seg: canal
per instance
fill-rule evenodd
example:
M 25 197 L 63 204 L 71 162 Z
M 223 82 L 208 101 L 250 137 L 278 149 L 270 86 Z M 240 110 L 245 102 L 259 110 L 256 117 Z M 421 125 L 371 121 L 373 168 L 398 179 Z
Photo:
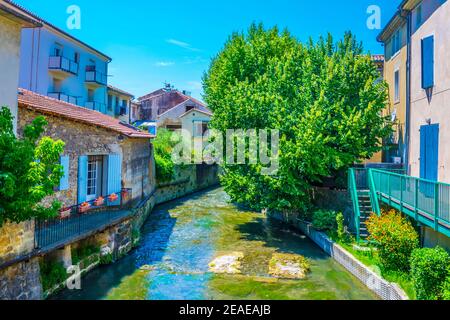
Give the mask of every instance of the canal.
M 82 290 L 64 290 L 52 299 L 149 299 L 153 300 L 168 299 L 297 299 L 305 300 L 316 299 L 376 299 L 375 295 L 307 238 L 297 231 L 282 223 L 268 219 L 258 213 L 242 210 L 231 204 L 225 192 L 219 188 L 167 203 L 156 207 L 143 227 L 141 245 L 130 254 L 114 264 L 96 269 L 82 279 Z M 275 252 L 302 255 L 308 259 L 311 265 L 310 272 L 304 280 L 285 280 L 272 277 L 268 274 L 269 261 Z M 209 264 L 215 257 L 235 251 L 242 254 L 241 274 L 217 274 L 209 272 Z

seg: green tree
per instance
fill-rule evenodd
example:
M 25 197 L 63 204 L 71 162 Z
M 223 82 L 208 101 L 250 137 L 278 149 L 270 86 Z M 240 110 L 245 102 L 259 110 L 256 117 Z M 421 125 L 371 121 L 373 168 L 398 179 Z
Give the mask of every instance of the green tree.
M 44 117 L 38 117 L 29 125 L 23 129 L 23 138 L 16 138 L 13 129 L 13 118 L 10 111 L 7 107 L 2 107 L 0 111 L 0 226 L 7 221 L 16 222 L 22 222 L 34 217 L 43 218 L 54 216 L 60 207 L 60 202 L 54 201 L 49 205 L 44 205 L 42 200 L 54 193 L 54 188 L 58 185 L 63 173 L 63 169 L 59 162 L 59 157 L 64 149 L 64 142 L 60 140 L 55 141 L 48 137 L 41 137 L 47 123 Z
M 378 80 L 380 75 L 368 55 L 364 54 L 363 48 L 349 32 L 344 39 L 335 43 L 331 36 L 303 45 L 287 31 L 280 32 L 276 27 L 265 31 L 263 26 L 252 25 L 246 34 L 234 33 L 228 40 L 223 49 L 213 60 L 203 80 L 206 103 L 215 112 L 210 126 L 224 133 L 226 129 L 279 129 L 280 135 L 279 170 L 276 176 L 261 176 L 261 165 L 223 165 L 222 184 L 234 201 L 244 203 L 256 209 L 303 210 L 308 207 L 310 186 L 326 176 L 330 176 L 359 160 L 369 158 L 381 149 L 380 140 L 391 132 L 387 118 L 379 116 L 387 100 L 387 88 L 385 82 Z

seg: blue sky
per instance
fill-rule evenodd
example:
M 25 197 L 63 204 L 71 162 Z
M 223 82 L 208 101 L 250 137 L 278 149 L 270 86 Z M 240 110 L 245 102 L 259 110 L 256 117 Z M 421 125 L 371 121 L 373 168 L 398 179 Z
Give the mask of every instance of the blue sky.
M 390 19 L 399 4 L 400 0 L 330 0 L 316 1 L 294 0 L 190 0 L 130 0 L 126 1 L 108 0 L 17 0 L 18 3 L 61 28 L 105 53 L 113 58 L 109 69 L 110 83 L 134 94 L 138 97 L 162 87 L 164 81 L 171 82 L 178 89 L 191 91 L 194 97 L 201 98 L 201 78 L 211 59 L 222 47 L 228 36 L 234 31 L 246 30 L 252 22 L 263 22 L 267 28 L 276 25 L 282 28 L 288 28 L 292 34 L 302 41 L 330 32 L 336 37 L 341 37 L 346 30 L 351 30 L 363 43 L 366 50 L 372 53 L 383 53 L 383 47 L 375 40 L 380 30 L 369 30 L 365 24 L 369 16 L 366 12 L 369 5 L 378 5 L 381 9 L 382 27 Z M 66 10 L 69 5 L 78 5 L 81 10 L 81 30 L 68 30 L 66 26 L 67 15 Z

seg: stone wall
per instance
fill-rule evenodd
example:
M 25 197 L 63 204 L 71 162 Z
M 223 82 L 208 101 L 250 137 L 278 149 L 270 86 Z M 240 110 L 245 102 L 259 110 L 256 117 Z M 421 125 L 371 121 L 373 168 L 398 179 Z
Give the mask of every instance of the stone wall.
M 65 155 L 69 156 L 69 186 L 68 190 L 56 192 L 54 196 L 48 198 L 45 202 L 49 202 L 56 198 L 66 206 L 71 206 L 78 203 L 77 195 L 78 175 L 78 157 L 82 155 L 98 155 L 121 154 L 123 158 L 122 169 L 122 187 L 133 189 L 132 195 L 133 199 L 142 199 L 142 196 L 150 194 L 155 185 L 154 178 L 154 164 L 150 141 L 147 139 L 133 139 L 121 136 L 117 133 L 113 131 L 49 115 L 44 115 L 49 124 L 44 134 L 55 139 L 62 139 L 65 143 Z M 38 116 L 43 115 L 33 110 L 30 110 L 21 106 L 19 112 L 18 133 L 22 134 L 24 126 L 30 123 Z
M 17 224 L 15 223 L 5 223 L 0 229 L 0 264 L 1 264 L 18 257 L 30 253 L 34 248 L 34 221 L 28 221 Z
M 29 261 L 24 261 L 2 270 L 0 270 L 0 300 L 38 300 L 42 298 L 42 287 L 40 281 L 40 277 L 39 258 L 36 257 Z
M 176 167 L 174 177 L 172 181 L 165 183 L 158 183 L 156 194 L 156 204 L 167 202 L 190 194 L 195 192 L 219 184 L 218 175 L 218 166 L 212 164 L 211 166 L 202 164 L 203 165 L 191 165 L 179 167 Z

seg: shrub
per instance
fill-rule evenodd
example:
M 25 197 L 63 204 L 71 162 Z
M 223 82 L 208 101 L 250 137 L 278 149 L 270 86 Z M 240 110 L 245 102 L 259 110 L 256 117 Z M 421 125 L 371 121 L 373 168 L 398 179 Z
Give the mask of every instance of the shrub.
M 336 228 L 336 211 L 318 209 L 320 210 L 315 211 L 313 215 L 312 222 L 314 228 L 320 231 L 324 231 L 333 230 Z
M 113 260 L 113 256 L 112 253 L 107 253 L 109 254 L 103 255 L 100 257 L 100 264 L 103 265 L 107 265 L 112 263 L 114 259 Z
M 165 182 L 171 180 L 174 174 L 175 165 L 172 159 L 172 153 L 173 149 L 180 140 L 180 136 L 175 133 L 165 129 L 159 129 L 158 132 L 157 137 L 153 140 L 155 164 L 156 176 L 157 180 Z
M 344 220 L 344 216 L 340 211 L 336 216 L 337 234 L 338 240 L 346 242 L 348 239 L 347 234 L 345 229 Z
M 449 267 L 448 274 L 449 274 L 446 279 L 442 287 L 442 299 L 445 300 L 450 300 L 450 269 Z
M 51 289 L 58 285 L 62 283 L 67 279 L 68 275 L 66 270 L 61 262 L 51 261 L 42 261 L 40 264 L 40 274 L 42 286 L 44 291 Z
M 81 261 L 88 257 L 92 256 L 92 255 L 100 252 L 100 248 L 101 247 L 89 244 L 88 245 L 84 245 L 74 249 L 72 249 L 72 264 L 76 265 L 77 264 Z
M 450 261 L 449 255 L 444 249 L 437 247 L 432 249 L 428 248 L 418 249 L 414 250 L 411 257 L 411 275 L 416 293 L 417 299 L 422 300 L 437 300 L 443 298 L 443 287 L 449 274 L 448 265 Z
M 409 271 L 409 261 L 412 251 L 419 247 L 419 238 L 417 233 L 409 221 L 396 211 L 392 210 L 388 212 L 383 211 L 380 217 L 374 214 L 367 221 L 367 227 L 370 234 L 369 240 L 374 240 L 379 250 L 379 256 L 382 264 L 386 269 L 396 271 Z

